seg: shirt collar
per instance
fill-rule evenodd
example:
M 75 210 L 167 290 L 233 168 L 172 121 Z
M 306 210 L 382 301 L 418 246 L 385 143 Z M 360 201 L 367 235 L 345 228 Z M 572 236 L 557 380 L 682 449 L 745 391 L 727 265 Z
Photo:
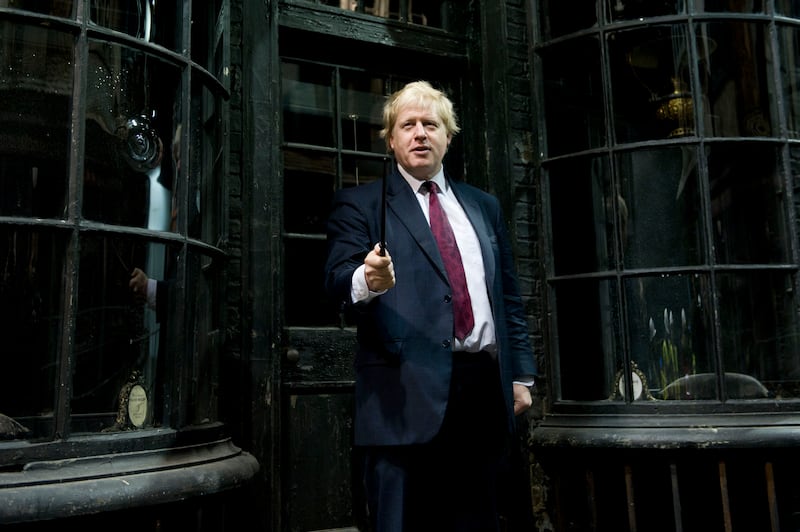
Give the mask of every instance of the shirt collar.
M 412 189 L 413 192 L 418 193 L 421 185 L 425 180 L 421 180 L 414 177 L 405 170 L 402 166 L 398 164 L 397 167 L 399 171 L 408 184 Z M 436 183 L 442 193 L 446 193 L 448 190 L 448 184 L 444 174 L 443 165 L 438 172 L 430 179 Z

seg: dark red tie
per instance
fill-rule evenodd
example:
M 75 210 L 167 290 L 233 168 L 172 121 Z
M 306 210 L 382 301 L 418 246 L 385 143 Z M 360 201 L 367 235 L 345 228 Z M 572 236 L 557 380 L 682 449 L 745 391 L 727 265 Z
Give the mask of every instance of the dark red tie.
M 429 194 L 429 214 L 431 230 L 437 242 L 451 286 L 453 303 L 454 319 L 454 334 L 457 339 L 462 340 L 471 332 L 474 326 L 474 318 L 461 257 L 452 228 L 437 198 L 438 185 L 432 181 L 426 181 L 422 186 Z

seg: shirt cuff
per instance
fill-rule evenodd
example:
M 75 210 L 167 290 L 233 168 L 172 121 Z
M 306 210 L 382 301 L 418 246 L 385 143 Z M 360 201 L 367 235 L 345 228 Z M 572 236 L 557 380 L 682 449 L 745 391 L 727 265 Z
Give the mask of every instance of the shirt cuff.
M 147 282 L 147 303 L 149 307 L 154 309 L 156 306 L 157 281 L 151 278 L 149 278 Z
M 367 303 L 379 295 L 386 293 L 387 290 L 383 290 L 375 292 L 369 290 L 365 276 L 365 266 L 363 263 L 354 271 L 351 282 L 351 299 L 352 303 Z

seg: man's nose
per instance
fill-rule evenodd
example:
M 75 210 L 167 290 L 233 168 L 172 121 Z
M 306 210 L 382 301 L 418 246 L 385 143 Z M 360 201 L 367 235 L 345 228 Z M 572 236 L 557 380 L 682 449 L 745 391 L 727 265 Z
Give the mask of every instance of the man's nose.
M 415 127 L 415 137 L 426 137 L 426 131 L 424 125 L 420 122 L 418 122 Z

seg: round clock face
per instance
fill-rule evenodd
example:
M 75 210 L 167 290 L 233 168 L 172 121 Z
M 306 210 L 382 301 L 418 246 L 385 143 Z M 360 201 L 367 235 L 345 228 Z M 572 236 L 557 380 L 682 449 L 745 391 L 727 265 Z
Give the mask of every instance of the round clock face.
M 130 390 L 128 400 L 128 416 L 132 424 L 138 428 L 142 427 L 146 421 L 148 408 L 148 401 L 146 392 L 141 385 L 135 385 Z
M 641 378 L 636 371 L 631 372 L 631 379 L 633 391 L 633 399 L 636 400 L 642 398 L 643 387 L 643 383 Z M 621 374 L 618 381 L 618 389 L 621 397 L 625 398 L 625 382 Z

